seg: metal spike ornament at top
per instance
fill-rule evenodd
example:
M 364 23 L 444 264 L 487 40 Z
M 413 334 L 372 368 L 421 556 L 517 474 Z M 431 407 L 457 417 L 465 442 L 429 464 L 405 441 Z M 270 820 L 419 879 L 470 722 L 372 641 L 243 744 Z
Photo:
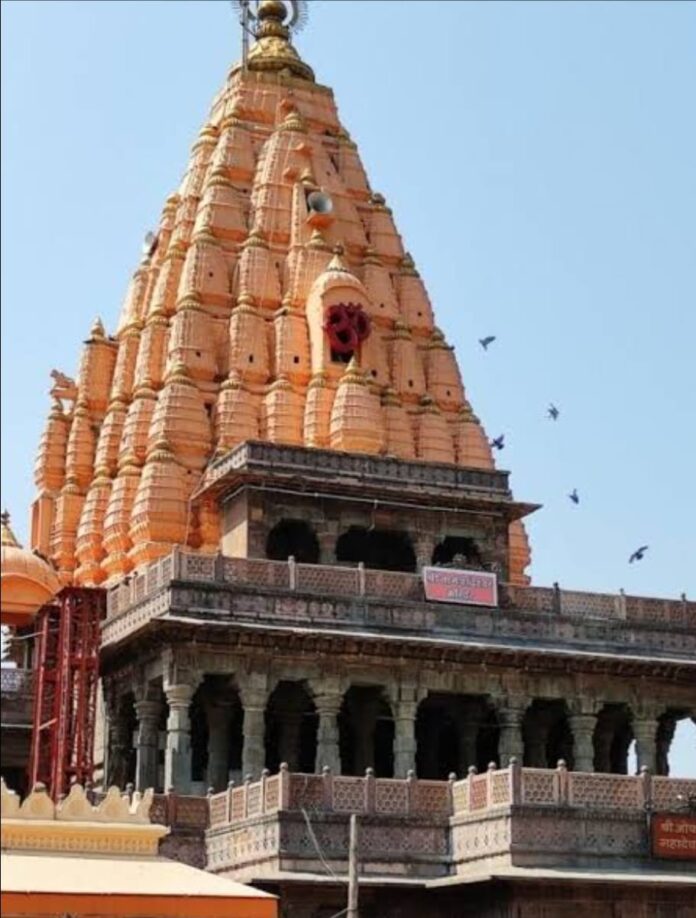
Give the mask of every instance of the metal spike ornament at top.
M 242 69 L 246 71 L 251 63 L 251 69 L 282 69 L 269 65 L 273 59 L 285 65 L 297 76 L 313 79 L 313 74 L 310 68 L 302 63 L 290 42 L 290 35 L 301 31 L 306 24 L 308 17 L 308 5 L 306 0 L 231 0 L 233 8 L 238 12 L 240 25 L 242 30 Z M 249 49 L 249 39 L 250 35 L 256 42 L 251 53 Z

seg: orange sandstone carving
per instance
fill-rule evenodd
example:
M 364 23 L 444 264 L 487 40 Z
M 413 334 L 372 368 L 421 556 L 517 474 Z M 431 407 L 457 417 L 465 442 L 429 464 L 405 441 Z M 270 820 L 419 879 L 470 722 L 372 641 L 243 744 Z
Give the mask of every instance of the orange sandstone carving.
M 468 404 L 454 353 L 436 327 L 426 288 L 404 246 L 383 196 L 372 192 L 356 146 L 340 122 L 331 91 L 314 83 L 314 75 L 290 44 L 283 3 L 266 0 L 259 5 L 258 40 L 250 52 L 247 71 L 235 65 L 196 141 L 181 186 L 164 203 L 155 242 L 141 258 L 127 291 L 114 339 L 96 322 L 84 346 L 77 382 L 54 370 L 54 402 L 39 446 L 34 473 L 38 494 L 32 513 L 32 545 L 53 556 L 63 582 L 94 584 L 115 579 L 180 544 L 215 552 L 219 538 L 219 514 L 213 505 L 189 507 L 189 499 L 209 461 L 249 439 L 355 451 L 488 469 L 495 467 L 485 433 Z M 332 352 L 325 325 L 332 308 L 353 304 L 370 318 L 371 333 L 348 353 Z M 523 582 L 530 554 L 523 526 L 510 525 L 510 565 L 512 582 Z M 324 194 L 323 207 L 310 204 L 312 191 Z

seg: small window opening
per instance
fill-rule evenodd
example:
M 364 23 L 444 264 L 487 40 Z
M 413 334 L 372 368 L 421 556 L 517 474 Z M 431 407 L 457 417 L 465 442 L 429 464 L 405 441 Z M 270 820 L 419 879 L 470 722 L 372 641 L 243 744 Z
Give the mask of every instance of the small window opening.
M 285 561 L 292 555 L 298 563 L 315 564 L 319 562 L 320 549 L 317 537 L 311 526 L 303 520 L 289 519 L 283 519 L 268 534 L 266 545 L 266 555 L 269 560 Z
M 251 353 L 248 357 L 248 362 L 251 364 L 255 363 L 254 362 L 254 355 L 252 354 Z
M 436 566 L 448 566 L 456 568 L 466 568 L 483 569 L 484 567 L 479 547 L 474 539 L 466 537 L 447 536 L 435 547 L 432 557 L 432 563 Z
M 410 537 L 405 531 L 370 529 L 358 526 L 352 526 L 338 538 L 336 545 L 336 558 L 338 562 L 364 563 L 367 568 L 408 572 L 414 572 L 416 568 L 416 559 Z
M 296 355 L 296 356 L 293 357 L 293 363 L 295 364 L 299 364 L 300 362 L 300 357 Z

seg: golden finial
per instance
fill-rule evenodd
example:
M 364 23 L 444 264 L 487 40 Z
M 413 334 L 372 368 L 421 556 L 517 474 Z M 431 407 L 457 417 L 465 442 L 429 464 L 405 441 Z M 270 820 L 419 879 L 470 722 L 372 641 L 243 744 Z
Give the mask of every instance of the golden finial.
M 246 38 L 249 28 L 249 13 L 243 14 L 242 23 L 244 45 L 243 50 L 243 61 L 234 67 L 232 73 L 241 70 L 274 72 L 278 74 L 314 81 L 314 74 L 311 68 L 302 61 L 290 40 L 291 31 L 298 31 L 306 17 L 306 4 L 298 0 L 287 2 L 280 0 L 261 0 L 256 10 L 254 35 L 256 42 L 250 51 L 246 54 Z

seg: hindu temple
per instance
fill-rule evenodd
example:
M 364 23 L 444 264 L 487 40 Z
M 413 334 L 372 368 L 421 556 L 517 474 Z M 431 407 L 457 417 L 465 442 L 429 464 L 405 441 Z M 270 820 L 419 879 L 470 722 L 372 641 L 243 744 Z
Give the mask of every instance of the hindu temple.
M 2 672 L 3 775 L 12 788 L 27 792 L 52 754 L 48 739 L 60 696 L 61 649 L 50 662 L 50 629 L 80 643 L 85 701 L 72 728 L 89 747 L 90 794 L 112 786 L 156 794 L 169 856 L 280 896 L 281 914 L 301 918 L 329 918 L 344 909 L 349 814 L 360 815 L 360 916 L 561 916 L 571 904 L 590 918 L 696 916 L 696 780 L 669 778 L 669 747 L 678 720 L 696 717 L 696 603 L 572 591 L 529 583 L 530 548 L 523 520 L 539 508 L 512 495 L 507 471 L 497 468 L 482 424 L 467 398 L 465 378 L 387 201 L 371 184 L 333 96 L 294 49 L 285 2 L 260 0 L 249 54 L 232 67 L 197 137 L 182 182 L 166 200 L 111 330 L 97 319 L 89 329 L 75 377 L 54 370 L 50 408 L 36 458 L 30 547 L 22 550 L 5 519 L 2 536 L 2 617 L 17 639 L 42 633 L 44 644 L 14 643 L 16 668 Z M 87 661 L 88 628 L 61 629 L 61 608 L 97 611 L 93 664 Z M 58 763 L 67 784 L 85 779 L 68 749 Z M 631 744 L 637 755 L 637 773 L 628 773 Z

